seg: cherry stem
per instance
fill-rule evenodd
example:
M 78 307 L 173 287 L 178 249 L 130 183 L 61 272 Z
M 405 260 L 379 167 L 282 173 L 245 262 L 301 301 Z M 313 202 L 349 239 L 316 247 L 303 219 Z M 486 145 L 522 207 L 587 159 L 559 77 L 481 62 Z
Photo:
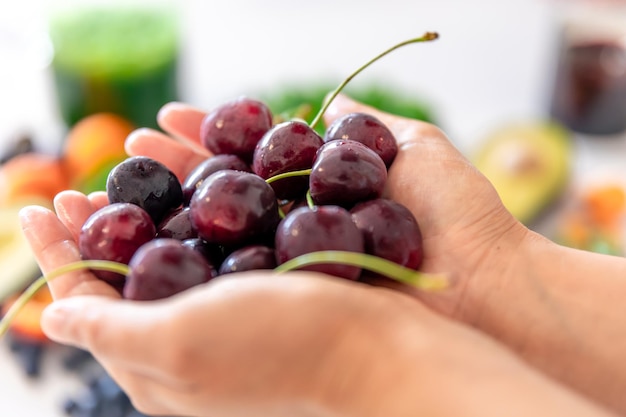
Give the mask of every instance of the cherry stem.
M 50 281 L 58 277 L 71 272 L 84 269 L 94 269 L 118 273 L 124 275 L 129 274 L 129 267 L 124 264 L 110 261 L 100 260 L 82 260 L 62 266 L 40 277 L 31 284 L 18 298 L 11 306 L 0 322 L 0 340 L 8 331 L 11 323 L 28 302 L 35 296 L 38 291 Z
M 328 107 L 335 98 L 352 79 L 366 68 L 381 58 L 397 49 L 409 44 L 432 41 L 439 37 L 438 33 L 434 32 L 427 32 L 420 37 L 407 40 L 397 44 L 388 49 L 376 56 L 360 67 L 345 79 L 324 101 L 322 107 L 310 124 L 311 129 L 315 129 Z
M 310 209 L 313 209 L 315 206 L 315 204 L 313 200 L 309 189 L 307 192 L 305 196 L 307 204 Z
M 281 179 L 299 176 L 309 176 L 312 171 L 312 169 L 306 169 L 302 170 L 299 170 L 281 173 L 267 179 L 266 180 L 267 183 L 270 184 Z
M 276 267 L 274 271 L 281 272 L 285 272 L 307 266 L 325 263 L 333 263 L 360 267 L 378 273 L 398 282 L 423 290 L 428 291 L 441 290 L 449 287 L 449 278 L 444 274 L 433 274 L 417 271 L 400 265 L 389 260 L 368 254 L 344 251 L 319 251 L 305 254 L 292 259 Z

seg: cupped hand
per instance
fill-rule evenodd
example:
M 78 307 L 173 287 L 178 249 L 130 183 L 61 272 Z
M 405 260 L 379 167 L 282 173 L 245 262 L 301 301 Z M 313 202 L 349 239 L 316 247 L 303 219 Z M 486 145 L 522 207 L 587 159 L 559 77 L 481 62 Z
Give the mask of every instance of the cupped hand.
M 90 350 L 143 411 L 156 414 L 233 416 L 259 414 L 268 415 L 457 415 L 464 412 L 498 415 L 513 404 L 525 415 L 552 415 L 573 405 L 586 416 L 589 405 L 546 381 L 492 342 L 433 313 L 400 292 L 344 281 L 311 273 L 292 273 L 280 276 L 269 273 L 252 273 L 221 278 L 166 300 L 147 303 L 120 300 L 119 293 L 86 271 L 67 274 L 49 283 L 56 300 L 43 316 L 43 328 L 55 340 Z M 429 124 L 385 114 L 339 96 L 327 111 L 327 122 L 348 112 L 365 111 L 378 117 L 391 128 L 400 143 L 400 151 L 389 174 L 387 195 L 410 208 L 420 223 L 425 240 L 425 270 L 449 273 L 456 281 L 447 296 L 416 294 L 443 311 L 457 315 L 462 295 L 473 282 L 496 275 L 503 268 L 497 254 L 513 249 L 525 230 L 505 211 L 491 186 L 452 145 L 440 130 Z M 68 190 L 55 198 L 55 212 L 30 206 L 22 211 L 22 226 L 44 273 L 81 258 L 75 240 L 83 223 L 94 211 L 108 203 L 104 192 L 87 196 Z M 182 104 L 172 102 L 159 113 L 159 123 L 167 135 L 150 129 L 139 129 L 127 139 L 128 155 L 144 155 L 163 162 L 181 179 L 210 154 L 199 145 L 199 128 L 204 112 Z M 494 389 L 504 402 L 492 403 Z M 479 376 L 483 384 L 465 384 Z M 540 403 L 541 410 L 524 409 Z
M 527 230 L 506 211 L 492 186 L 453 145 L 442 131 L 432 124 L 387 114 L 340 95 L 331 103 L 324 117 L 327 124 L 339 117 L 350 112 L 366 112 L 377 117 L 391 129 L 399 143 L 399 152 L 390 170 L 387 185 L 387 196 L 407 206 L 414 214 L 420 225 L 424 240 L 424 260 L 421 270 L 448 274 L 453 284 L 448 291 L 435 294 L 412 292 L 431 306 L 449 315 L 471 322 L 476 307 L 466 308 L 463 302 L 468 298 L 485 298 L 507 272 L 517 246 L 525 237 Z M 182 180 L 200 162 L 211 155 L 200 143 L 199 133 L 201 122 L 206 113 L 183 103 L 171 103 L 164 106 L 158 116 L 159 125 L 167 134 L 150 129 L 140 129 L 132 133 L 125 144 L 128 155 L 144 155 L 163 162 Z M 76 192 L 65 192 L 56 197 L 55 206 L 58 217 L 42 209 L 26 211 L 24 215 L 24 227 L 44 272 L 79 258 L 74 241 L 82 224 L 90 214 L 106 202 L 106 197 L 101 192 L 88 197 Z M 112 293 L 89 273 L 79 272 L 58 279 L 52 286 L 53 293 L 58 297 L 80 293 Z M 405 292 L 411 288 L 398 287 Z M 53 242 L 47 235 L 55 236 Z M 40 224 L 45 225 L 41 234 Z
M 385 347 L 394 343 L 373 343 L 376 338 L 388 339 L 405 315 L 390 290 L 379 289 L 310 273 L 294 273 L 283 275 L 258 272 L 221 277 L 179 295 L 155 302 L 136 302 L 93 296 L 77 296 L 53 303 L 44 316 L 42 326 L 55 341 L 89 350 L 116 380 L 140 410 L 151 415 L 222 416 L 263 415 L 267 416 L 326 415 L 322 408 L 347 411 L 360 402 L 360 395 L 373 394 L 382 383 L 378 361 L 386 356 Z
M 401 289 L 412 293 L 430 306 L 450 316 L 471 322 L 476 311 L 474 299 L 487 297 L 492 288 L 497 288 L 505 275 L 518 246 L 526 237 L 528 230 L 514 218 L 505 208 L 491 183 L 459 152 L 441 129 L 429 123 L 388 114 L 354 101 L 345 96 L 339 95 L 330 106 L 324 117 L 327 125 L 343 115 L 355 112 L 367 113 L 378 118 L 392 131 L 398 143 L 399 151 L 389 171 L 385 196 L 408 206 L 418 222 L 424 239 L 424 260 L 420 270 L 448 274 L 452 284 L 448 291 L 433 293 L 413 291 L 405 287 Z M 467 298 L 471 298 L 472 307 L 466 307 Z
M 424 260 L 421 270 L 447 274 L 453 284 L 448 291 L 434 294 L 415 291 L 389 282 L 384 283 L 406 292 L 410 292 L 441 312 L 471 322 L 478 308 L 473 305 L 475 300 L 487 297 L 492 288 L 497 288 L 516 255 L 516 249 L 527 236 L 528 230 L 506 210 L 492 185 L 454 146 L 442 130 L 431 124 L 385 113 L 352 100 L 344 95 L 338 95 L 326 111 L 324 119 L 327 125 L 341 116 L 353 112 L 364 112 L 376 116 L 392 130 L 399 145 L 399 152 L 389 172 L 386 191 L 386 196 L 403 204 L 411 210 L 420 225 L 424 240 Z M 127 149 L 130 154 L 143 154 L 160 160 L 173 168 L 179 177 L 184 177 L 198 160 L 208 154 L 199 147 L 199 127 L 204 113 L 178 102 L 164 106 L 159 115 L 159 125 L 190 148 L 174 142 L 162 135 L 155 146 L 155 131 L 141 131 L 128 142 Z M 466 298 L 472 298 L 470 307 L 465 307 Z M 163 150 L 172 147 L 170 153 Z

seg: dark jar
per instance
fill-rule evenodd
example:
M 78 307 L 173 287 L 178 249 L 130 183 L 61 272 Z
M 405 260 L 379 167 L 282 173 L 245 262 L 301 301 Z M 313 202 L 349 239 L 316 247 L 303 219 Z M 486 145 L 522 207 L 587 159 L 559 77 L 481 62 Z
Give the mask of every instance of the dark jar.
M 591 135 L 613 135 L 626 131 L 626 18 L 619 11 L 613 11 L 609 16 L 609 9 L 597 7 L 582 14 L 571 14 L 564 24 L 560 40 L 559 52 L 550 107 L 551 116 L 576 132 Z

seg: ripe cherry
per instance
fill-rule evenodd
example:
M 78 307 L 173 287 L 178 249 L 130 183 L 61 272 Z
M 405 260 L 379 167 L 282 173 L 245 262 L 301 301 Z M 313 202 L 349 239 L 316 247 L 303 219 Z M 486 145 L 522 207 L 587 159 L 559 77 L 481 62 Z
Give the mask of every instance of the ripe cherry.
M 200 132 L 202 144 L 214 154 L 233 154 L 238 156 L 248 163 L 250 163 L 257 143 L 261 138 L 272 126 L 272 115 L 270 109 L 262 102 L 245 97 L 241 97 L 232 101 L 223 104 L 207 114 L 202 121 Z

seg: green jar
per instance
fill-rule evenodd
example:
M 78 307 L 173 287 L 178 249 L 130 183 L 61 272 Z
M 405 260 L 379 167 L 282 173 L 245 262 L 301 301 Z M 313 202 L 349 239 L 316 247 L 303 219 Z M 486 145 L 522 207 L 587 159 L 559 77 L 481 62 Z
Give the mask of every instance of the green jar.
M 156 127 L 156 115 L 161 106 L 170 101 L 178 100 L 178 85 L 179 37 L 176 13 L 168 8 L 133 7 L 119 5 L 84 8 L 55 14 L 50 24 L 50 35 L 55 52 L 52 67 L 60 114 L 66 124 L 70 127 L 87 115 L 99 112 L 112 112 L 124 117 L 137 126 Z

